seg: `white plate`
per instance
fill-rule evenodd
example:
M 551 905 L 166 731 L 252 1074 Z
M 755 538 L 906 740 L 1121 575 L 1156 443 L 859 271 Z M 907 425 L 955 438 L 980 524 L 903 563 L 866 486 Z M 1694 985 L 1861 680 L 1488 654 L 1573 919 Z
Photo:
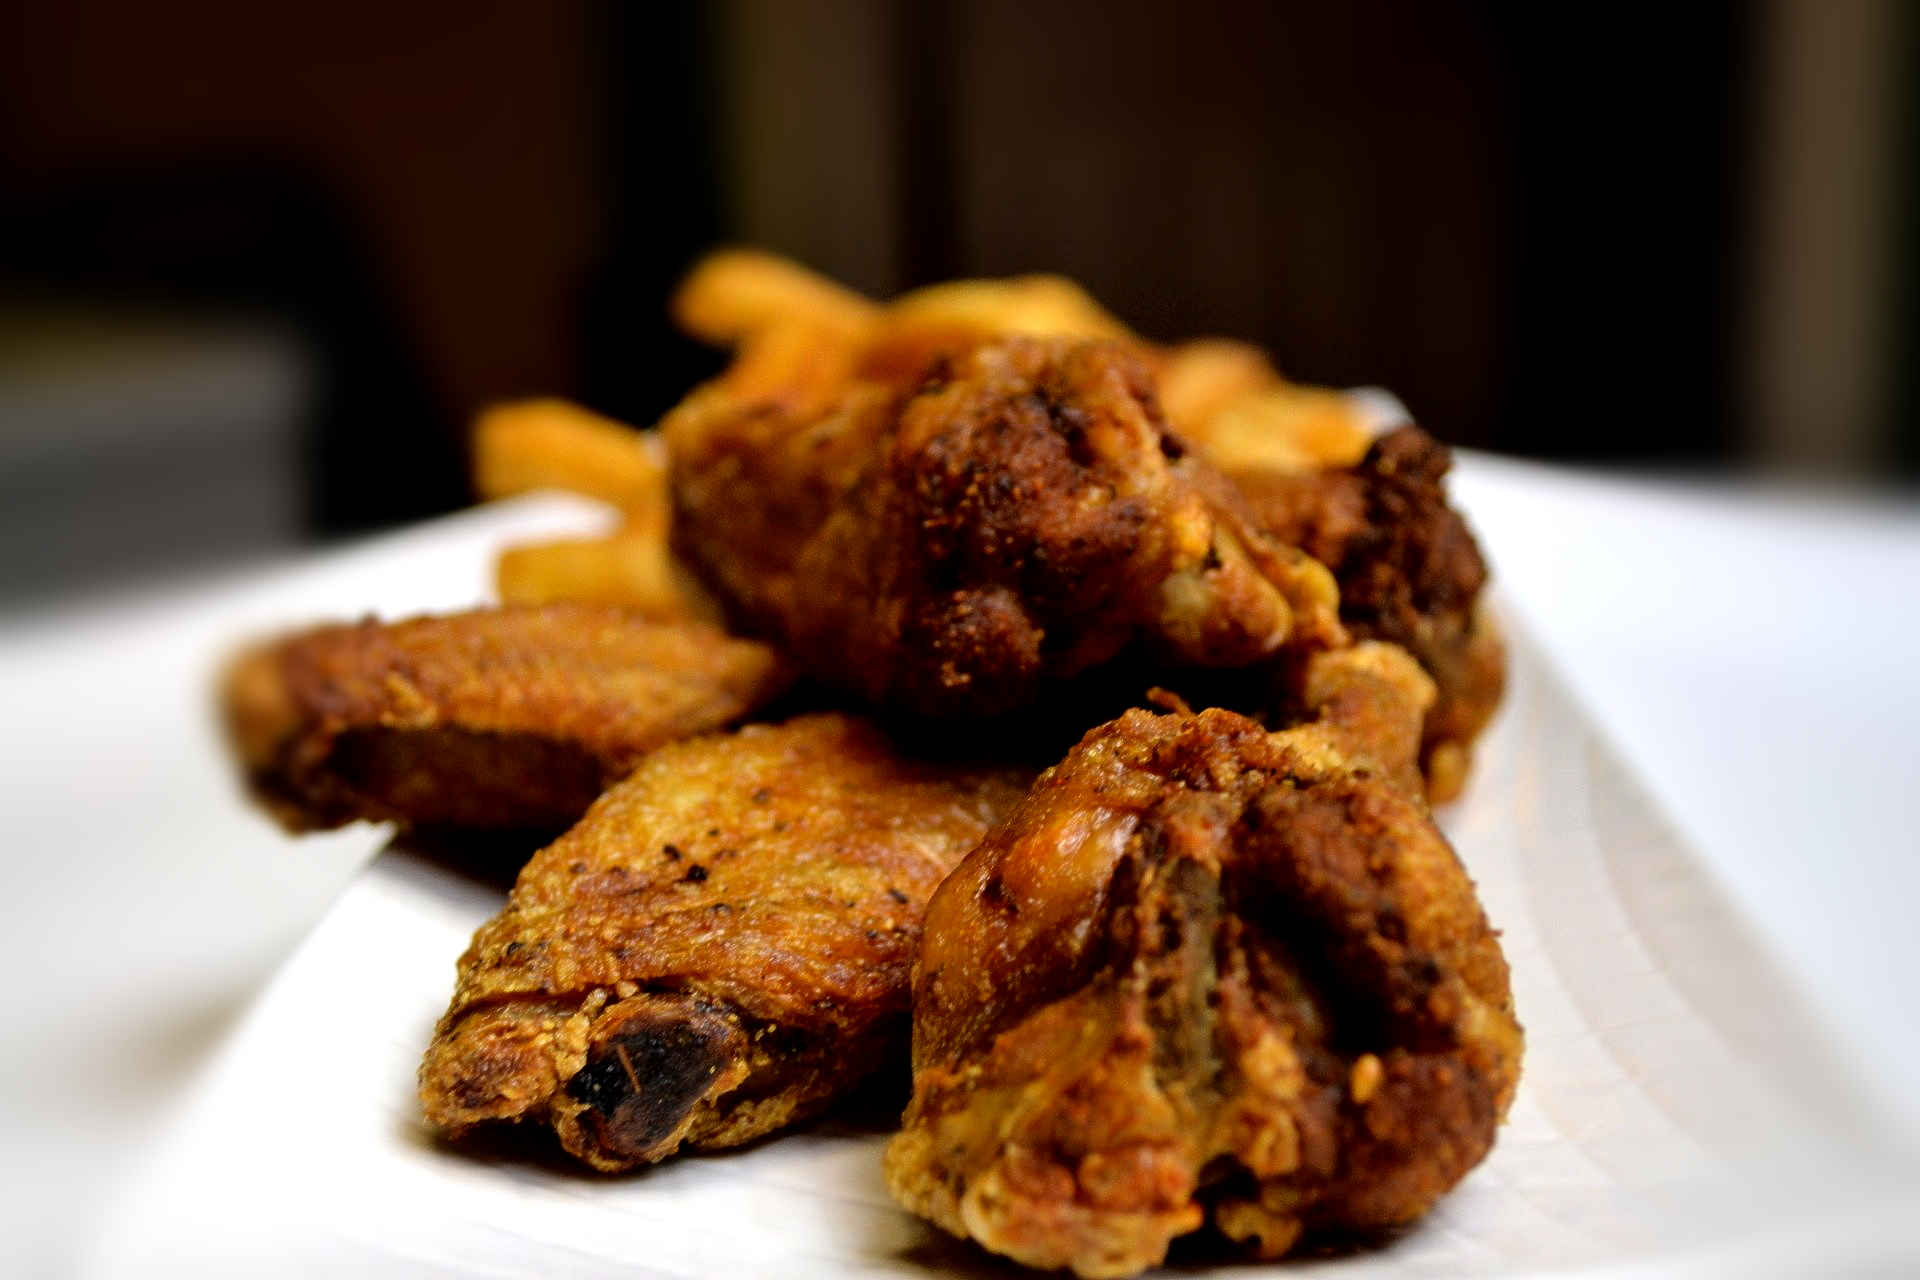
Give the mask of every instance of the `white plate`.
M 1510 699 L 1484 745 L 1471 790 L 1445 822 L 1503 934 L 1529 1044 L 1522 1088 L 1493 1156 L 1420 1225 L 1374 1249 L 1280 1268 L 1358 1276 L 1845 1274 L 1920 1260 L 1905 1208 L 1912 1196 L 1824 1068 L 1814 1035 L 1722 901 L 1523 636 L 1514 636 Z M 119 1212 L 100 1234 L 91 1269 L 102 1276 L 201 1275 L 768 1276 L 910 1275 L 1018 1270 L 941 1235 L 893 1205 L 879 1175 L 880 1125 L 843 1116 L 726 1156 L 681 1159 L 628 1177 L 576 1173 L 529 1141 L 461 1151 L 426 1130 L 413 1097 L 416 1065 L 450 992 L 456 958 L 504 893 L 419 856 L 389 849 L 347 892 L 259 1000 L 204 1074 Z M 1218 1258 L 1175 1255 L 1179 1267 L 1209 1269 Z M 1221 1274 L 1250 1277 L 1263 1269 L 1234 1263 Z

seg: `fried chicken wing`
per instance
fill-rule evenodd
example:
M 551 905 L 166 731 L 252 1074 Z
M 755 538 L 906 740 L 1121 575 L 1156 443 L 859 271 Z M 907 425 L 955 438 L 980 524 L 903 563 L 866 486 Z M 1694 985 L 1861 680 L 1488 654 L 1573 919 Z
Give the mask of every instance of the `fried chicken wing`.
M 528 1119 L 552 1125 L 568 1152 L 611 1172 L 666 1157 L 682 1145 L 714 1149 L 744 1142 L 814 1113 L 906 1047 L 911 968 L 927 897 L 996 819 L 1022 795 L 1032 774 L 1015 769 L 906 761 L 874 724 L 842 714 L 823 714 L 665 746 L 599 800 L 583 821 L 527 863 L 502 913 L 481 928 L 459 966 L 458 988 L 420 1071 L 428 1118 L 458 1133 L 483 1121 Z
M 865 697 L 942 714 L 1002 709 L 1029 701 L 1037 673 L 1067 672 L 1128 634 L 1153 643 L 1156 628 L 1139 603 L 1086 598 L 1118 573 L 1150 592 L 1161 571 L 1153 536 L 1166 509 L 1148 512 L 1144 541 L 1126 528 L 1140 479 L 1160 470 L 1134 452 L 1089 450 L 1070 424 L 1082 405 L 1052 393 L 1072 377 L 990 374 L 978 350 L 1044 339 L 1056 348 L 1092 339 L 1138 363 L 1124 376 L 1138 391 L 1142 366 L 1177 441 L 1205 462 L 1176 461 L 1214 506 L 1241 507 L 1221 494 L 1216 469 L 1246 493 L 1268 532 L 1336 571 L 1342 619 L 1362 637 L 1407 646 L 1440 684 L 1422 760 L 1433 800 L 1448 800 L 1463 786 L 1471 744 L 1498 704 L 1504 679 L 1504 652 L 1491 621 L 1476 605 L 1486 573 L 1471 535 L 1445 499 L 1446 450 L 1411 428 L 1373 446 L 1366 416 L 1347 395 L 1286 380 L 1258 347 L 1213 337 L 1162 347 L 1135 334 L 1070 281 L 1054 277 L 950 282 L 859 309 L 858 324 L 845 318 L 838 287 L 789 263 L 720 254 L 688 278 L 681 310 L 722 309 L 738 323 L 693 328 L 703 338 L 742 344 L 724 384 L 699 391 L 668 420 L 676 448 L 677 540 L 744 625 L 768 636 L 805 636 L 822 670 Z M 1217 610 L 1175 572 L 1166 619 L 1178 637 L 1167 649 L 1190 662 L 1195 619 L 1206 630 L 1257 623 L 1262 608 L 1250 596 Z M 991 408 L 1000 390 L 1061 426 L 1084 476 L 1037 468 L 1022 415 Z M 945 414 L 948 430 L 896 430 L 889 418 Z M 1121 500 L 1112 507 L 1076 501 L 1103 486 Z M 1035 609 L 1030 578 L 1064 607 Z M 769 378 L 758 345 L 781 348 Z M 815 538 L 842 505 L 833 538 Z M 1020 505 L 1025 518 L 1009 520 L 994 509 Z M 876 454 L 880 473 L 855 486 Z M 915 407 L 933 393 L 943 408 Z
M 606 786 L 663 743 L 735 723 L 779 694 L 789 679 L 774 651 L 703 625 L 647 623 L 615 608 L 551 604 L 536 608 L 500 608 L 396 622 L 324 626 L 247 652 L 228 671 L 223 698 L 229 732 L 253 793 L 290 831 L 326 829 L 360 819 L 465 828 L 562 828 L 580 816 Z
M 731 386 L 714 384 L 697 389 L 660 424 L 673 456 L 674 548 L 723 602 L 734 623 L 752 632 L 778 638 L 798 608 L 796 570 L 799 553 L 861 478 L 898 413 L 902 393 L 885 385 L 861 384 L 845 391 L 818 417 L 797 417 L 781 401 L 740 397 Z
M 935 716 L 987 716 L 1030 705 L 1049 680 L 1066 679 L 1130 652 L 1173 667 L 1246 668 L 1290 647 L 1303 651 L 1343 644 L 1332 577 L 1321 564 L 1265 535 L 1227 478 L 1190 454 L 1161 418 L 1148 369 L 1123 343 L 1016 337 L 980 345 L 950 358 L 916 388 L 861 387 L 818 423 L 792 423 L 762 409 L 703 401 L 663 424 L 675 457 L 676 543 L 743 623 L 785 643 L 804 673 L 879 705 Z
M 1126 1276 L 1161 1261 L 1170 1241 L 1207 1223 L 1265 1257 L 1287 1252 L 1304 1230 L 1378 1228 L 1416 1218 L 1484 1156 L 1516 1087 L 1521 1046 L 1505 961 L 1459 862 L 1418 799 L 1343 753 L 1339 734 L 1306 729 L 1270 734 L 1248 719 L 1218 709 L 1176 717 L 1134 711 L 1092 731 L 969 856 L 931 901 L 914 987 L 914 1099 L 885 1159 L 888 1183 L 902 1203 L 948 1230 L 1037 1268 L 1070 1267 L 1083 1276 Z
M 1232 473 L 1267 528 L 1279 539 L 1301 548 L 1332 569 L 1339 583 L 1341 620 L 1356 637 L 1390 641 L 1410 651 L 1434 677 L 1439 697 L 1425 724 L 1422 760 L 1433 800 L 1452 799 L 1464 782 L 1471 744 L 1496 710 L 1504 688 L 1505 649 L 1480 599 L 1488 574 L 1477 545 L 1463 519 L 1448 503 L 1443 481 L 1452 461 L 1446 447 L 1415 427 L 1402 427 L 1375 441 L 1357 466 L 1299 471 L 1251 467 Z

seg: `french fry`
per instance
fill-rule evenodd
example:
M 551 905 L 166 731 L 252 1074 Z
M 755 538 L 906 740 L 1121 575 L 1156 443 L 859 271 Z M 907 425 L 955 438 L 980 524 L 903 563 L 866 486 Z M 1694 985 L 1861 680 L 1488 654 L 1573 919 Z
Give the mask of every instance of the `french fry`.
M 854 373 L 861 346 L 854 336 L 842 330 L 795 321 L 771 325 L 747 335 L 720 381 L 727 394 L 737 401 L 775 406 L 797 420 L 824 410 L 847 385 Z
M 1006 335 L 1067 336 L 1124 341 L 1141 350 L 1155 367 L 1169 420 L 1217 465 L 1227 470 L 1301 470 L 1351 464 L 1363 455 L 1370 439 L 1366 423 L 1346 398 L 1335 392 L 1288 383 L 1255 346 L 1226 339 L 1202 339 L 1163 349 L 1146 344 L 1072 280 L 1050 275 L 952 281 L 911 291 L 882 307 L 790 261 L 756 251 L 732 250 L 711 255 L 696 266 L 673 302 L 680 325 L 698 338 L 739 348 L 730 369 L 703 393 L 720 406 L 767 405 L 798 421 L 823 411 L 856 380 L 902 383 L 922 377 L 940 354 Z
M 734 249 L 714 252 L 696 264 L 671 301 L 672 318 L 689 335 L 716 346 L 728 346 L 775 325 L 796 324 L 855 335 L 870 327 L 880 313 L 877 303 L 787 259 L 759 251 Z
M 1124 339 L 1132 337 L 1130 331 L 1073 281 L 1054 275 L 1031 275 L 1011 278 L 958 280 L 925 287 L 900 296 L 886 309 L 885 324 L 907 327 L 961 328 L 987 337 L 998 333 Z
M 1158 356 L 1160 399 L 1170 422 L 1215 465 L 1230 473 L 1258 470 L 1298 471 L 1350 465 L 1362 458 L 1372 438 L 1365 419 L 1349 399 L 1336 391 L 1287 382 L 1257 347 L 1226 339 L 1197 339 L 1167 349 Z
M 909 379 L 922 374 L 940 353 L 1004 335 L 1061 336 L 1131 340 L 1133 334 L 1074 282 L 1058 276 L 1035 275 L 1005 279 L 958 280 L 911 291 L 892 302 L 882 314 L 860 364 L 862 374 L 883 379 Z
M 664 509 L 667 503 L 665 449 L 655 434 L 641 432 L 562 399 L 538 399 L 494 406 L 481 415 L 474 432 L 475 486 L 483 498 L 498 498 L 544 488 L 560 489 L 605 500 L 629 511 Z
M 1196 436 L 1195 442 L 1210 462 L 1229 474 L 1257 470 L 1300 471 L 1354 465 L 1365 455 L 1372 438 L 1366 419 L 1345 395 L 1329 389 L 1286 383 L 1236 396 L 1215 412 Z
M 1281 385 L 1281 378 L 1263 351 L 1251 344 L 1225 339 L 1199 339 L 1181 343 L 1158 353 L 1159 392 L 1162 406 L 1171 424 L 1193 442 L 1204 446 L 1212 418 L 1235 399 Z
M 657 528 L 629 527 L 605 538 L 568 540 L 510 548 L 500 556 L 496 573 L 498 595 L 505 604 L 592 603 L 620 606 L 655 621 L 720 621 L 720 610 L 684 567 L 671 556 L 663 525 Z

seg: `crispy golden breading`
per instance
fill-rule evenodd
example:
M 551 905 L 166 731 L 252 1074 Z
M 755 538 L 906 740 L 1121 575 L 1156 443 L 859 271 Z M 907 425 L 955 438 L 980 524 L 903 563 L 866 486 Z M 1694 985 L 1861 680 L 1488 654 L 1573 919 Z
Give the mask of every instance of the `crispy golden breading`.
M 1091 732 L 969 856 L 931 901 L 914 987 L 914 1099 L 885 1160 L 889 1184 L 902 1203 L 947 1229 L 1035 1267 L 1070 1267 L 1083 1276 L 1126 1276 L 1161 1261 L 1170 1240 L 1208 1222 L 1264 1257 L 1285 1253 L 1306 1229 L 1383 1227 L 1416 1218 L 1486 1154 L 1516 1085 L 1522 1043 L 1502 953 L 1458 861 L 1419 801 L 1304 730 L 1273 734 L 1228 711 L 1192 716 L 1126 715 Z
M 908 762 L 872 723 L 842 715 L 824 714 L 666 746 L 602 798 L 582 822 L 527 863 L 503 913 L 481 928 L 460 964 L 458 988 L 420 1072 L 427 1116 L 457 1133 L 483 1121 L 529 1119 L 551 1124 L 568 1151 L 605 1171 L 658 1160 L 685 1144 L 710 1149 L 744 1142 L 815 1112 L 906 1048 L 910 969 L 925 903 L 937 884 L 1023 792 L 1031 774 L 1014 769 Z
M 667 742 L 735 723 L 782 692 L 789 678 L 775 652 L 700 624 L 651 624 L 617 609 L 556 604 L 539 608 L 501 608 L 397 622 L 324 626 L 247 652 L 228 671 L 223 710 L 253 793 L 291 831 L 325 829 L 361 819 L 431 826 L 558 829 L 576 819 L 608 784 L 627 773 L 646 753 Z
M 992 715 L 1032 704 L 1046 681 L 1070 678 L 1129 652 L 1172 667 L 1238 668 L 1264 661 L 1288 647 L 1304 651 L 1343 643 L 1332 579 L 1322 565 L 1266 536 L 1227 479 L 1185 451 L 1160 416 L 1147 369 L 1124 345 L 1097 341 L 1019 338 L 978 346 L 947 362 L 910 393 L 859 386 L 822 420 L 797 424 L 768 409 L 699 393 L 664 424 L 675 460 L 676 545 L 742 624 L 782 641 L 804 673 L 878 705 L 937 716 Z
M 674 550 L 700 575 L 739 625 L 759 635 L 779 636 L 795 607 L 795 567 L 802 544 L 819 530 L 866 470 L 899 411 L 900 394 L 886 387 L 862 384 L 848 391 L 817 418 L 795 418 L 777 401 L 739 398 L 729 385 L 715 384 L 697 389 L 662 421 L 662 429 L 673 455 Z
M 1343 756 L 1350 765 L 1377 775 L 1413 797 L 1424 797 L 1425 788 L 1421 770 L 1423 727 L 1436 701 L 1435 683 L 1407 651 L 1384 641 L 1362 641 L 1346 648 L 1312 654 L 1293 674 L 1287 700 L 1303 722 L 1289 726 L 1288 739 L 1300 749 Z
M 1377 440 L 1357 466 L 1317 471 L 1241 470 L 1233 476 L 1269 531 L 1329 566 L 1339 581 L 1341 619 L 1356 637 L 1390 641 L 1410 651 L 1436 680 L 1439 697 L 1426 722 L 1423 756 L 1430 796 L 1436 803 L 1454 797 L 1464 780 L 1471 744 L 1496 710 L 1504 689 L 1505 651 L 1481 600 L 1487 569 L 1469 528 L 1448 502 L 1443 481 L 1451 460 L 1447 448 L 1415 427 L 1403 427 Z

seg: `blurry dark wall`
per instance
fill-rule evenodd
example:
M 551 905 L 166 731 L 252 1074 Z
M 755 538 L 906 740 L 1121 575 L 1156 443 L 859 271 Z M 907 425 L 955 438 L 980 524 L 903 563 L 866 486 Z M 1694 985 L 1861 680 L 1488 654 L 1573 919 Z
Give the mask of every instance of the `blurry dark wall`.
M 749 133 L 794 133 L 794 102 L 814 103 L 865 79 L 885 85 L 901 125 L 870 164 L 891 169 L 899 201 L 868 235 L 892 240 L 893 254 L 877 254 L 820 213 L 834 198 L 822 189 L 809 201 L 754 171 L 742 186 L 760 238 L 879 291 L 954 275 L 1053 270 L 1076 276 L 1138 328 L 1160 337 L 1219 331 L 1267 344 L 1295 377 L 1340 385 L 1379 383 L 1397 390 L 1433 430 L 1456 442 L 1553 457 L 1724 460 L 1735 455 L 1737 274 L 1750 232 L 1742 213 L 1749 154 L 1747 95 L 1754 10 L 1731 3 L 1664 7 L 1652 40 L 1645 19 L 1613 8 L 1585 18 L 1523 4 L 1354 2 L 1337 6 L 1229 0 L 1175 7 L 1134 0 L 1027 5 L 1011 0 L 938 0 L 900 9 L 870 0 L 826 4 L 842 24 L 892 24 L 877 67 L 863 66 L 836 32 L 794 22 L 775 0 L 732 5 L 748 55 L 761 28 L 784 26 L 786 56 L 814 73 L 780 102 L 741 93 Z M 733 152 L 748 168 L 781 165 L 793 149 L 740 146 Z M 820 140 L 818 174 L 859 168 Z M 776 187 L 789 208 L 762 213 Z
M 1454 442 L 1544 457 L 1747 466 L 1813 461 L 1851 475 L 1914 466 L 1914 383 L 1903 355 L 1916 309 L 1910 222 L 1890 201 L 1911 186 L 1913 23 L 1898 0 L 1783 0 L 1562 10 L 1488 0 L 1154 4 L 1141 0 L 919 0 L 351 4 L 46 0 L 0 6 L 0 297 L 266 319 L 299 336 L 317 371 L 307 431 L 309 525 L 329 533 L 416 517 L 463 501 L 465 424 L 489 399 L 555 391 L 644 422 L 716 363 L 666 326 L 665 293 L 698 252 L 726 239 L 765 244 L 881 295 L 947 276 L 1045 270 L 1069 273 L 1150 336 L 1225 333 L 1261 342 L 1299 379 L 1391 387 L 1438 433 Z
M 1442 433 L 1486 443 L 1503 383 L 1511 214 L 1506 197 L 1498 62 L 1482 15 L 1450 6 L 1210 4 L 1188 11 L 1147 4 L 1029 6 L 1000 2 L 947 6 L 947 30 L 931 43 L 954 58 L 952 106 L 940 124 L 951 131 L 958 226 L 949 246 L 918 245 L 909 262 L 916 276 L 1060 269 L 1081 279 L 1136 326 L 1158 337 L 1222 331 L 1262 342 L 1294 377 L 1340 385 L 1374 382 L 1398 388 Z
M 1896 65 L 1905 73 L 1896 77 L 1895 151 L 1901 158 L 1894 171 L 1891 222 L 1903 232 L 1893 246 L 1892 272 L 1894 288 L 1888 346 L 1893 375 L 1890 425 L 1892 470 L 1910 479 L 1920 477 L 1920 360 L 1915 359 L 1920 350 L 1920 236 L 1912 229 L 1920 227 L 1920 15 L 1911 5 L 1902 11 L 1897 28 Z
M 369 526 L 452 506 L 467 495 L 459 444 L 468 413 L 489 398 L 572 386 L 579 374 L 577 303 L 581 280 L 604 238 L 605 197 L 591 7 L 585 3 L 392 5 L 194 0 L 157 6 L 124 0 L 0 5 L 0 200 L 4 200 L 3 268 L 14 291 L 110 306 L 261 317 L 290 325 L 314 350 L 320 373 L 311 452 L 314 524 L 327 531 Z
M 906 7 L 875 0 L 731 0 L 723 30 L 732 226 L 877 293 L 953 275 L 1056 269 L 1079 278 L 1137 327 L 1157 337 L 1219 331 L 1266 344 L 1290 374 L 1320 383 L 1388 385 L 1439 435 L 1459 443 L 1548 458 L 1859 479 L 1892 475 L 1916 450 L 1901 314 L 1914 314 L 1914 287 L 1897 276 L 1915 224 L 1895 201 L 1916 153 L 1896 92 L 1912 82 L 1914 9 L 1895 0 L 1790 0 L 1563 8 L 1489 0 L 1351 0 L 1343 5 L 1217 0 L 1174 7 L 1142 0 L 928 0 Z
M 594 7 L 593 49 L 583 70 L 597 87 L 605 233 L 587 277 L 581 314 L 579 380 L 571 389 L 593 406 L 622 420 L 650 424 L 696 383 L 716 374 L 724 358 L 678 333 L 668 318 L 666 301 L 688 267 L 703 253 L 730 237 L 723 185 L 728 158 L 720 123 L 725 82 L 717 44 L 718 7 L 694 3 L 625 4 L 612 0 Z

